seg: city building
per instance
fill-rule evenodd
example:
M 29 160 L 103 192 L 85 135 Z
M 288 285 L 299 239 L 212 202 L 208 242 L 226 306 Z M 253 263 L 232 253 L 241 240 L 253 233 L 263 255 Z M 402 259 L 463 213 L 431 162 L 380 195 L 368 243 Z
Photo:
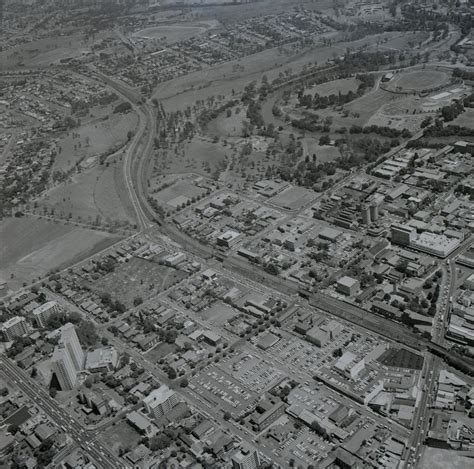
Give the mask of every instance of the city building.
M 109 372 L 114 370 L 117 365 L 119 357 L 118 353 L 114 347 L 103 347 L 92 351 L 88 353 L 86 358 L 85 369 L 93 373 Z
M 54 313 L 59 312 L 61 308 L 57 302 L 53 301 L 48 302 L 43 304 L 34 309 L 32 313 L 35 321 L 38 327 L 45 327 L 47 321 L 50 316 Z
M 20 337 L 28 333 L 28 324 L 24 317 L 19 316 L 15 316 L 7 320 L 1 327 L 1 331 L 5 341 L 12 341 L 15 337 Z
M 450 238 L 442 234 L 437 234 L 428 232 L 424 232 L 411 242 L 411 247 L 416 249 L 441 258 L 445 258 L 461 245 L 459 238 Z
M 353 296 L 357 294 L 360 288 L 360 282 L 357 280 L 347 276 L 344 276 L 337 281 L 337 291 L 345 295 L 349 296 Z
M 174 391 L 169 389 L 167 385 L 162 385 L 161 387 L 153 391 L 143 400 L 145 407 L 150 414 L 154 416 L 156 419 L 160 418 L 175 406 L 179 402 L 178 395 Z
M 247 445 L 245 445 L 232 456 L 231 460 L 233 469 L 258 469 L 260 466 L 260 462 L 258 452 L 254 449 Z
M 398 245 L 409 246 L 416 238 L 416 230 L 410 226 L 399 224 L 394 224 L 391 228 L 391 242 Z

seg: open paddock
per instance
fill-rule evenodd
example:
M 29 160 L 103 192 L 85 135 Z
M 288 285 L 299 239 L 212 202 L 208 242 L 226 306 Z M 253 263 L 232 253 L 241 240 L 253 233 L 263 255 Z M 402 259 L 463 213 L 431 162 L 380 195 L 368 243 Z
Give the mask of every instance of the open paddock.
M 20 287 L 23 282 L 30 282 L 48 274 L 52 269 L 64 268 L 107 247 L 120 239 L 104 232 L 86 229 L 33 217 L 25 217 L 23 218 L 8 218 L 0 222 L 0 238 L 2 242 L 0 246 L 0 278 L 7 280 L 9 288 L 14 289 Z

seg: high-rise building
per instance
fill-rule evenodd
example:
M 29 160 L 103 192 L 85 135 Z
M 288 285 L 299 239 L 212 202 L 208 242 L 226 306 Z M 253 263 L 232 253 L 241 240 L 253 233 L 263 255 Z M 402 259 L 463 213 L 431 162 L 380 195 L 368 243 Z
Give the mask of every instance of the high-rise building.
M 53 301 L 48 302 L 43 304 L 34 309 L 32 313 L 35 321 L 38 327 L 45 327 L 47 321 L 50 316 L 54 313 L 59 312 L 61 308 L 57 302 Z
M 68 351 L 75 367 L 77 372 L 78 371 L 82 370 L 84 363 L 84 353 L 76 333 L 74 325 L 68 322 L 61 330 L 61 336 L 59 340 L 59 343 L 64 345 Z
M 247 445 L 241 447 L 241 449 L 234 454 L 231 459 L 232 463 L 233 469 L 258 469 L 260 466 L 260 462 L 258 452 L 254 449 Z
M 74 388 L 77 380 L 77 371 L 68 350 L 63 344 L 59 344 L 54 350 L 52 358 L 52 370 L 55 375 L 62 390 L 69 390 Z
M 362 222 L 366 225 L 370 225 L 371 223 L 371 215 L 369 206 L 366 204 L 362 204 L 361 207 Z
M 379 206 L 377 202 L 375 201 L 371 203 L 370 208 L 370 217 L 372 222 L 377 221 L 379 217 Z
M 61 328 L 61 333 L 58 344 L 55 348 L 52 359 L 52 370 L 55 375 L 62 390 L 71 389 L 75 386 L 77 379 L 77 373 L 83 368 L 84 360 L 84 354 L 73 324 L 68 323 Z
M 166 385 L 162 385 L 161 387 L 151 392 L 143 401 L 146 408 L 148 412 L 156 418 L 160 418 L 161 417 L 175 406 L 179 402 L 178 395 L 174 391 L 169 389 Z
M 399 224 L 395 224 L 391 226 L 391 243 L 408 246 L 412 243 L 411 242 L 415 240 L 417 235 L 416 230 L 412 227 L 405 225 Z
M 28 324 L 24 317 L 16 316 L 11 318 L 4 322 L 0 329 L 5 340 L 8 341 L 12 341 L 15 337 L 20 337 L 28 333 Z

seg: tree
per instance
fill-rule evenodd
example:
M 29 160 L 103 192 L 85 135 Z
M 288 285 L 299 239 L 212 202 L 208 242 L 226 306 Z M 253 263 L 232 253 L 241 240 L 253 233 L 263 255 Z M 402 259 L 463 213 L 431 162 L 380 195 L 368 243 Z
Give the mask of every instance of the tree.
M 164 449 L 169 447 L 171 443 L 171 439 L 165 434 L 161 433 L 149 439 L 149 446 L 150 450 L 154 451 Z
M 184 388 L 188 386 L 188 384 L 189 384 L 187 379 L 185 378 L 183 378 L 180 382 L 180 387 Z
M 143 299 L 140 297 L 138 296 L 134 298 L 133 303 L 133 304 L 135 307 L 138 306 L 143 303 Z
M 91 346 L 96 344 L 98 340 L 98 336 L 96 332 L 94 324 L 90 321 L 83 320 L 76 329 L 77 336 L 82 345 Z

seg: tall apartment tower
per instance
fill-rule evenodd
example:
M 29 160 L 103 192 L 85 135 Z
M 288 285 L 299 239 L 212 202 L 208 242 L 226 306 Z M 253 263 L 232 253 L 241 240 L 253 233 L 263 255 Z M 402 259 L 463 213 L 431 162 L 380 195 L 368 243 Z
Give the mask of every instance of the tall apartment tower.
M 73 324 L 68 323 L 61 328 L 61 334 L 58 345 L 55 348 L 52 359 L 52 370 L 56 377 L 62 390 L 71 389 L 75 386 L 77 379 L 77 373 L 83 369 L 84 361 L 84 354 Z
M 232 462 L 233 469 L 256 469 L 260 468 L 260 462 L 258 452 L 254 449 L 247 445 L 244 446 L 232 456 L 231 460 Z
M 61 336 L 59 343 L 64 345 L 68 351 L 72 361 L 77 371 L 83 370 L 84 360 L 84 353 L 76 333 L 74 325 L 68 322 L 62 329 Z
M 77 371 L 67 348 L 62 343 L 54 349 L 52 360 L 52 370 L 55 375 L 62 390 L 68 390 L 73 389 L 77 381 Z

